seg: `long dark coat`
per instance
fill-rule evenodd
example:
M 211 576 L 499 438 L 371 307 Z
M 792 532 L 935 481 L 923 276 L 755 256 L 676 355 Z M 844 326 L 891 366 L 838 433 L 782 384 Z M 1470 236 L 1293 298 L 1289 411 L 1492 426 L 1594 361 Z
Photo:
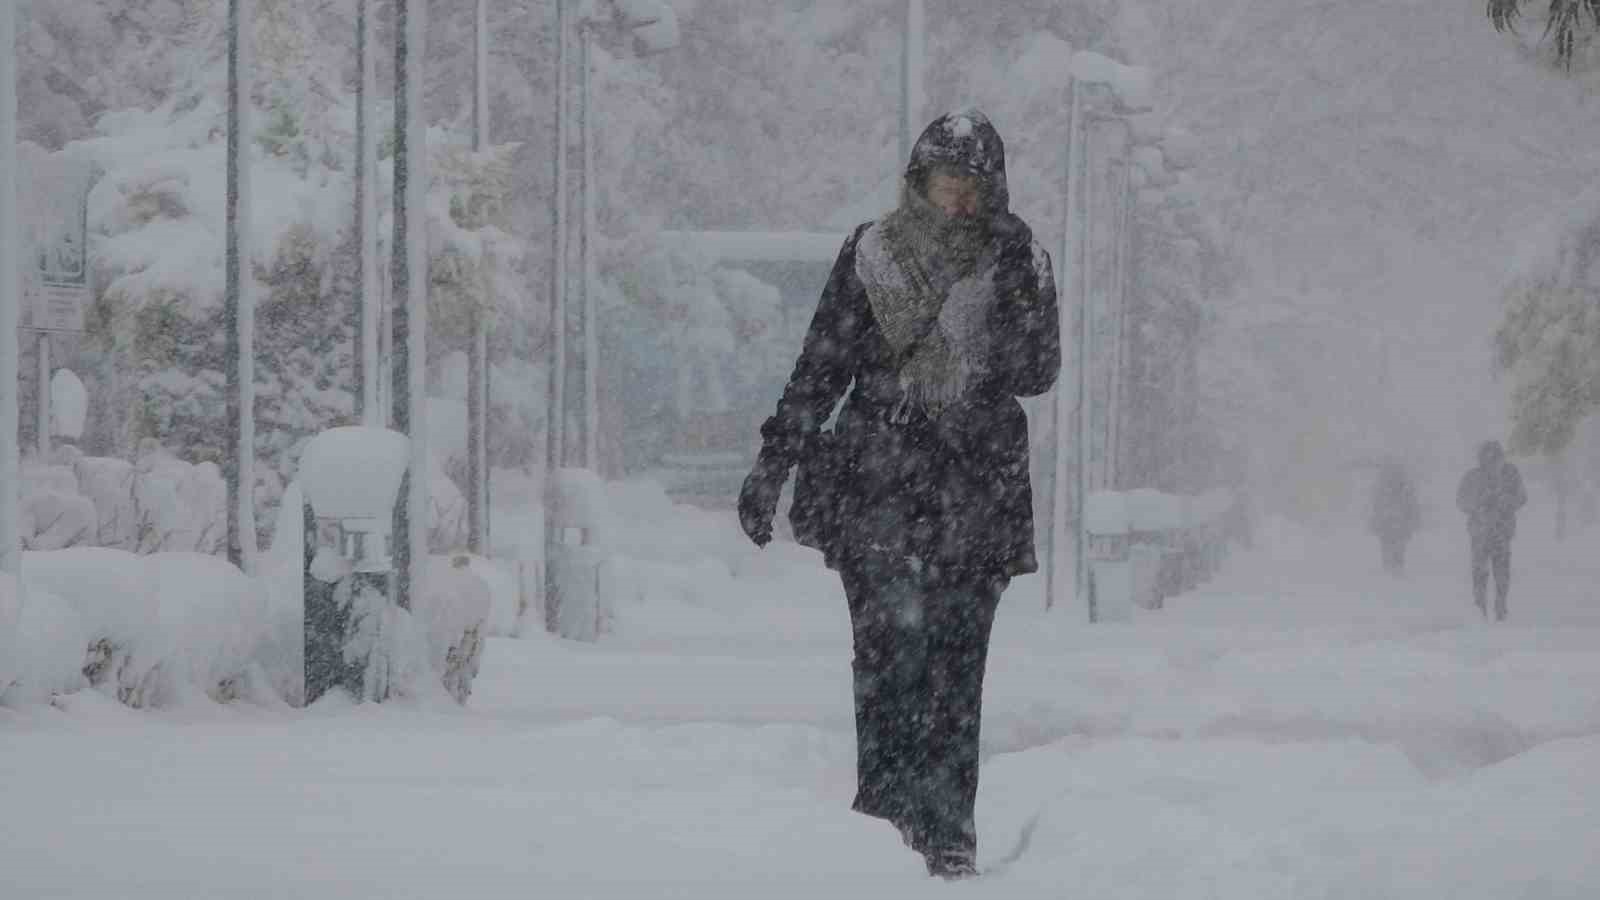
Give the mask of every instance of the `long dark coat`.
M 1515 465 L 1485 451 L 1478 467 L 1468 471 L 1463 477 L 1458 487 L 1457 498 L 1458 508 L 1468 516 L 1468 532 L 1474 539 L 1509 542 L 1515 534 L 1517 513 L 1528 500 L 1520 473 Z
M 861 225 L 843 246 L 823 291 L 798 360 L 774 414 L 762 425 L 762 463 L 783 472 L 819 447 L 818 432 L 848 388 L 851 392 L 836 422 L 820 478 L 831 488 L 826 521 L 810 523 L 831 568 L 858 568 L 862 563 L 889 561 L 954 577 L 1019 574 L 1036 570 L 1026 417 L 1016 397 L 1037 395 L 1051 388 L 1060 365 L 1058 308 L 1049 257 L 1035 242 L 1022 242 L 1001 254 L 997 281 L 1015 287 L 999 293 L 991 317 L 993 352 L 988 374 L 964 402 L 934 421 L 914 410 L 905 422 L 891 416 L 902 398 L 897 359 L 877 323 L 856 267 L 856 244 L 869 225 Z

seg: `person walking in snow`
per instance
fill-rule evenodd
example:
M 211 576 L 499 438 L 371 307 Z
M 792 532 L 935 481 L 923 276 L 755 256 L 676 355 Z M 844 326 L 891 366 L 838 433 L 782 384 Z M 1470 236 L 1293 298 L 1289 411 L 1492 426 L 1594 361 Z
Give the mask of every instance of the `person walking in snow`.
M 1010 211 L 1003 144 L 997 130 L 980 112 L 941 115 L 917 139 L 905 169 L 899 205 L 884 217 L 857 227 L 839 253 L 776 411 L 761 427 L 762 447 L 740 493 L 738 508 L 742 529 L 760 547 L 769 542 L 779 494 L 791 468 L 800 465 L 790 517 L 799 541 L 818 548 L 841 577 L 852 625 L 858 788 L 852 809 L 894 823 L 909 846 L 923 854 L 930 874 L 959 878 L 976 873 L 975 803 L 978 780 L 981 697 L 990 631 L 999 600 L 1011 577 L 1036 570 L 1026 417 L 1016 397 L 1041 394 L 1053 385 L 1059 366 L 1058 315 L 1051 261 L 1024 222 Z M 849 389 L 832 431 L 819 430 Z
M 1478 455 L 1479 465 L 1465 474 L 1457 489 L 1457 507 L 1466 515 L 1471 548 L 1471 571 L 1476 606 L 1486 618 L 1489 614 L 1486 596 L 1488 579 L 1492 568 L 1496 586 L 1495 619 L 1502 621 L 1506 618 L 1511 558 L 1511 542 L 1515 532 L 1517 511 L 1528 501 L 1517 466 L 1508 461 L 1498 441 L 1487 441 L 1480 446 Z
M 1369 525 L 1372 531 L 1379 539 L 1385 571 L 1397 575 L 1403 571 L 1406 548 L 1410 540 L 1421 524 L 1421 510 L 1413 483 L 1406 468 L 1398 462 L 1384 462 L 1379 468 L 1374 487 Z

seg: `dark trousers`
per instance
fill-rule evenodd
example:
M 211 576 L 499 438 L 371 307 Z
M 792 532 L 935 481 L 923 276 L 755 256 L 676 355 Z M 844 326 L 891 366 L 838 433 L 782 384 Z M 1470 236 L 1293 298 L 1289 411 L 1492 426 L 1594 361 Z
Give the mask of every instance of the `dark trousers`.
M 1403 571 L 1406 548 L 1409 540 L 1409 535 L 1385 534 L 1379 536 L 1382 551 L 1384 570 L 1392 574 L 1398 574 Z
M 1481 613 L 1488 616 L 1487 597 L 1487 585 L 1492 568 L 1496 585 L 1495 616 L 1496 620 L 1503 620 L 1507 614 L 1507 598 L 1509 587 L 1511 556 L 1510 538 L 1496 535 L 1472 534 L 1471 539 L 1472 564 L 1471 568 L 1475 602 Z
M 912 846 L 927 855 L 976 857 L 974 810 L 978 783 L 981 700 L 988 643 L 998 600 L 1008 581 L 1005 577 L 926 578 L 897 565 L 860 563 L 841 572 L 851 614 L 854 643 L 853 673 L 858 759 L 858 791 L 852 809 L 894 822 Z

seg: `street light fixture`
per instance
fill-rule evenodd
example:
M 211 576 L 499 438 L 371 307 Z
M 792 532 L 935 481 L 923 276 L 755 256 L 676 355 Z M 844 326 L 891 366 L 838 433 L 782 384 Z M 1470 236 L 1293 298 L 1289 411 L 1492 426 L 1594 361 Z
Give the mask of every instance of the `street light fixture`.
M 1113 243 L 1114 252 L 1120 242 L 1128 187 L 1127 151 L 1131 129 L 1128 118 L 1147 112 L 1146 106 L 1115 84 L 1131 71 L 1097 54 L 1084 54 L 1073 61 L 1074 76 L 1070 84 L 1069 127 L 1066 156 L 1066 190 L 1060 288 L 1061 310 L 1077 310 L 1076 391 L 1058 387 L 1057 395 L 1049 559 L 1046 583 L 1047 608 L 1066 592 L 1061 550 L 1067 531 L 1069 469 L 1065 450 L 1067 423 L 1076 418 L 1076 447 L 1070 480 L 1077 524 L 1075 596 L 1086 598 L 1088 542 L 1085 502 L 1091 487 L 1089 449 L 1094 440 L 1093 391 L 1090 386 L 1090 354 L 1095 351 L 1093 336 L 1095 308 L 1089 274 L 1095 225 L 1092 201 L 1111 184 L 1099 184 L 1091 166 L 1091 133 L 1111 124 L 1118 133 L 1106 135 L 1115 146 L 1112 158 L 1121 161 L 1121 171 L 1112 179 L 1109 166 L 1104 180 L 1116 180 Z M 1063 346 L 1071 346 L 1070 319 L 1063 316 L 1060 335 Z M 1109 454 L 1111 434 L 1107 431 L 1105 446 Z M 1091 604 L 1090 622 L 1097 617 Z
M 595 34 L 632 35 L 635 52 L 641 56 L 656 55 L 676 47 L 680 37 L 676 16 L 671 7 L 660 0 L 583 0 L 577 20 L 580 36 L 580 102 L 582 158 L 581 187 L 580 254 L 583 350 L 580 357 L 583 371 L 582 467 L 598 471 L 598 441 L 599 423 L 598 400 L 598 335 L 593 250 L 595 230 L 594 115 L 592 92 L 592 50 Z
M 555 518 L 562 468 L 568 464 L 570 450 L 579 449 L 579 466 L 593 470 L 598 469 L 597 336 L 592 248 L 594 229 L 593 109 L 591 83 L 591 49 L 596 31 L 632 36 L 635 53 L 644 57 L 674 48 L 680 39 L 675 11 L 663 0 L 581 0 L 574 15 L 580 36 L 581 195 L 580 238 L 581 329 L 583 340 L 578 356 L 583 374 L 582 444 L 576 449 L 567 438 L 567 241 L 567 158 L 568 142 L 567 77 L 570 39 L 567 0 L 557 0 L 557 69 L 555 181 L 553 193 L 554 216 L 553 281 L 550 328 L 551 350 L 545 496 L 545 590 L 547 615 L 553 615 L 561 606 L 557 560 L 569 538 Z

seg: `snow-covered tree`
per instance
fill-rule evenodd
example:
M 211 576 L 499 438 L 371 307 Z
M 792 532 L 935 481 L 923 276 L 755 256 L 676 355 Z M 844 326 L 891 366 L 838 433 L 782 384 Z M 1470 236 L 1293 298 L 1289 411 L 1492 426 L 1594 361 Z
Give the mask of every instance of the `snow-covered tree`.
M 1498 365 L 1512 377 L 1512 448 L 1519 452 L 1553 454 L 1563 452 L 1573 440 L 1581 423 L 1600 407 L 1600 259 L 1600 221 L 1591 192 L 1588 215 L 1562 225 L 1540 243 L 1540 252 L 1527 262 L 1505 290 L 1505 318 L 1493 337 Z
M 1550 51 L 1557 62 L 1570 69 L 1575 58 L 1589 50 L 1595 33 L 1600 30 L 1600 2 L 1594 0 L 1487 0 L 1487 14 L 1497 32 L 1516 31 L 1525 7 L 1544 5 L 1542 39 L 1550 42 Z

